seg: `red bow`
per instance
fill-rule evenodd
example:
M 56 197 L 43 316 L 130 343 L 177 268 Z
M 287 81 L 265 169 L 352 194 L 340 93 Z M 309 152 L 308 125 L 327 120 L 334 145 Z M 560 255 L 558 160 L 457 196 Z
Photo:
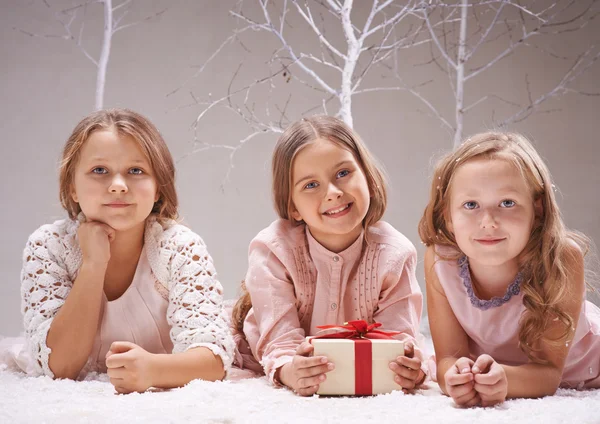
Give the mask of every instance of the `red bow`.
M 317 328 L 325 330 L 331 329 L 348 330 L 312 337 L 315 339 L 358 339 L 362 338 L 373 339 L 391 339 L 393 335 L 401 334 L 401 332 L 396 332 L 376 330 L 376 328 L 381 327 L 383 324 L 377 322 L 369 324 L 364 320 L 356 320 L 352 321 L 349 321 L 343 325 L 331 325 L 317 326 Z

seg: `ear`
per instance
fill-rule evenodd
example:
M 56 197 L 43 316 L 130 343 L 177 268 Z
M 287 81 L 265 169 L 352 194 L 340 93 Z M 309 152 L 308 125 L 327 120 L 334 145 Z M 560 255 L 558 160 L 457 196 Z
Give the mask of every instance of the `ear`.
M 538 218 L 543 218 L 544 214 L 543 200 L 541 196 L 534 201 L 534 205 L 535 217 Z
M 158 202 L 158 201 L 160 198 L 160 192 L 159 194 L 158 189 L 155 196 L 155 198 L 154 203 Z
M 72 199 L 75 203 L 78 203 L 78 197 L 75 190 L 74 185 L 71 185 L 70 194 L 70 195 Z
M 303 220 L 300 214 L 294 206 L 292 206 L 291 212 L 291 216 L 294 220 L 299 222 Z

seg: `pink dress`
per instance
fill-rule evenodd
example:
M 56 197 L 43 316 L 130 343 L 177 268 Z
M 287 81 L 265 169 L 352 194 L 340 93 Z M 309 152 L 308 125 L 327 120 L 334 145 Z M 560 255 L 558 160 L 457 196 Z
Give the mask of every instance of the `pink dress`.
M 136 344 L 151 353 L 156 354 L 172 353 L 173 343 L 169 335 L 170 327 L 167 321 L 168 292 L 161 293 L 162 286 L 154 279 L 144 247 L 142 252 L 131 284 L 120 297 L 112 301 L 108 301 L 105 295 L 103 295 L 101 312 L 99 324 L 94 343 L 89 359 L 80 376 L 82 377 L 90 371 L 94 371 L 103 373 L 107 372 L 105 357 L 112 343 L 116 341 L 128 341 Z
M 469 348 L 472 358 L 484 353 L 488 354 L 500 363 L 508 365 L 518 365 L 527 363 L 528 359 L 518 346 L 519 319 L 525 310 L 519 276 L 509 287 L 503 298 L 496 298 L 486 301 L 477 298 L 473 291 L 468 264 L 464 258 L 457 261 L 447 261 L 437 258 L 434 269 L 454 314 L 469 338 Z M 600 308 L 588 301 L 584 301 L 576 330 L 563 372 L 561 387 L 582 389 L 583 388 L 600 388 Z

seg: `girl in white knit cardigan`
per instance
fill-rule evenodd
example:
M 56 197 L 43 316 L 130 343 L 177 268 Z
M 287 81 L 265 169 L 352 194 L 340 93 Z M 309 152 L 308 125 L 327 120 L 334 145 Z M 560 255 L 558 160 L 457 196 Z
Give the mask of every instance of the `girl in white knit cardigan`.
M 201 237 L 176 222 L 178 201 L 174 185 L 174 165 L 166 144 L 154 125 L 137 113 L 122 108 L 94 112 L 79 123 L 65 145 L 60 172 L 60 199 L 70 218 L 42 226 L 31 235 L 24 250 L 21 289 L 26 340 L 33 370 L 55 378 L 83 378 L 89 371 L 106 372 L 118 393 L 141 392 L 151 387 L 167 388 L 181 386 L 194 379 L 216 380 L 223 379 L 231 363 L 234 347 L 222 305 L 222 286 L 217 280 L 212 260 Z

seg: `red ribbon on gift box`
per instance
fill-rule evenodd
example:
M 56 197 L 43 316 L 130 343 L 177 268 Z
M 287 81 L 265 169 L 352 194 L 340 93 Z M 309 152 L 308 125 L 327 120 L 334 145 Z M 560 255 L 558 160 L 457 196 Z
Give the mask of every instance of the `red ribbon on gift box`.
M 355 344 L 355 395 L 372 395 L 372 344 L 370 339 L 392 339 L 394 335 L 401 334 L 401 332 L 382 331 L 375 329 L 382 326 L 381 322 L 369 324 L 363 320 L 355 320 L 347 322 L 343 325 L 331 325 L 317 326 L 317 328 L 325 330 L 335 329 L 342 330 L 337 332 L 313 337 L 311 340 L 316 339 L 352 339 Z M 369 364 L 366 366 L 360 366 L 365 364 Z

